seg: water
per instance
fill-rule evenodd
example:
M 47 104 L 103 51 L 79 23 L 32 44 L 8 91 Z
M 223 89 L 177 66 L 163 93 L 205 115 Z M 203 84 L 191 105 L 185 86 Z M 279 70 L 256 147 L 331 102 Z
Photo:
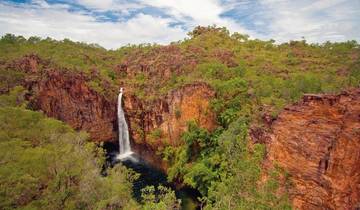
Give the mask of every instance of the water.
M 118 105 L 117 109 L 118 121 L 119 143 L 119 155 L 116 157 L 119 159 L 124 159 L 131 158 L 131 156 L 133 153 L 131 150 L 131 148 L 129 138 L 129 134 L 127 122 L 126 123 L 124 112 L 122 106 L 122 102 L 123 88 L 121 88 L 118 97 Z
M 107 153 L 107 161 L 110 167 L 120 163 L 140 174 L 140 176 L 137 180 L 133 182 L 132 190 L 132 194 L 135 199 L 139 202 L 141 202 L 141 191 L 144 187 L 152 185 L 156 187 L 160 185 L 172 188 L 175 192 L 177 199 L 181 199 L 181 210 L 194 210 L 199 209 L 199 202 L 196 197 L 200 197 L 200 193 L 192 188 L 185 188 L 177 189 L 173 184 L 168 182 L 166 174 L 159 170 L 151 166 L 134 153 L 127 158 L 119 160 L 116 152 L 111 152 L 111 148 L 105 146 Z

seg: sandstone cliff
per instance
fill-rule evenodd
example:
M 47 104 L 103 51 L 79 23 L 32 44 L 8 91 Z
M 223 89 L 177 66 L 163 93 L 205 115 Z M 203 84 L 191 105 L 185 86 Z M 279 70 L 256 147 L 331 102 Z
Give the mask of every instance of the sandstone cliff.
M 290 194 L 294 207 L 300 209 L 352 209 L 359 208 L 360 202 L 360 88 L 337 95 L 305 95 L 302 101 L 285 109 L 271 125 L 272 133 L 264 140 L 267 144 L 268 154 L 268 159 L 273 163 L 277 163 L 290 174 L 291 185 Z

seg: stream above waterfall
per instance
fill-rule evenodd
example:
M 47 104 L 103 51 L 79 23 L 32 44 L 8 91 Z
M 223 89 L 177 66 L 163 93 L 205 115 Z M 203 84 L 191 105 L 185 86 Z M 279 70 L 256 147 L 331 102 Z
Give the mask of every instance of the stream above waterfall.
M 140 174 L 140 176 L 137 180 L 133 182 L 132 193 L 133 197 L 139 202 L 141 201 L 141 189 L 147 186 L 151 185 L 155 187 L 161 185 L 172 188 L 175 192 L 177 199 L 181 199 L 181 209 L 186 210 L 190 210 L 199 209 L 199 202 L 197 198 L 201 197 L 200 193 L 196 190 L 189 187 L 185 187 L 178 189 L 175 186 L 175 184 L 167 181 L 167 175 L 162 171 L 157 169 L 149 164 L 144 160 L 133 152 L 132 158 L 128 158 L 121 160 L 117 159 L 118 151 L 117 145 L 105 144 L 104 147 L 106 151 L 107 155 L 107 167 L 112 167 L 118 164 L 122 164 L 128 168 L 129 168 Z

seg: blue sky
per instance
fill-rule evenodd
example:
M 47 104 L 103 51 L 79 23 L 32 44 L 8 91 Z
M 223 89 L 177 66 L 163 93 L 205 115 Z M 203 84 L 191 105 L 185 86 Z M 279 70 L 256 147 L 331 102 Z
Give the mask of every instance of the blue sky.
M 61 40 L 65 38 L 90 43 L 97 43 L 109 49 L 115 49 L 129 43 L 133 44 L 146 43 L 155 43 L 165 44 L 185 38 L 188 31 L 192 30 L 197 25 L 210 25 L 214 24 L 227 27 L 231 32 L 238 32 L 248 34 L 251 38 L 268 39 L 275 39 L 278 43 L 305 38 L 310 42 L 338 41 L 355 40 L 360 41 L 360 0 L 232 0 L 74 0 L 0 0 L 0 35 L 11 33 L 27 37 L 31 36 L 50 37 Z

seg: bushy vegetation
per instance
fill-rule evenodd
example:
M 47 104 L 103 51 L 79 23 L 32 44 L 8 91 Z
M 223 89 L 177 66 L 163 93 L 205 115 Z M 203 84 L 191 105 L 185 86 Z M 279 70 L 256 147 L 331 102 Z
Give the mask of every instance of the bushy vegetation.
M 87 74 L 91 76 L 95 73 L 97 78 L 89 82 L 90 86 L 101 93 L 110 89 L 103 84 L 123 85 L 131 88 L 136 95 L 145 100 L 152 100 L 179 86 L 197 81 L 204 81 L 210 84 L 222 95 L 229 90 L 232 92 L 221 98 L 225 100 L 246 90 L 249 95 L 256 97 L 256 102 L 274 107 L 278 109 L 288 102 L 297 100 L 305 92 L 334 92 L 346 87 L 359 86 L 359 61 L 360 53 L 359 44 L 355 41 L 351 41 L 339 43 L 308 44 L 305 40 L 279 44 L 275 44 L 274 40 L 265 41 L 249 39 L 247 35 L 236 33 L 230 34 L 226 28 L 218 28 L 214 26 L 198 27 L 188 34 L 190 38 L 175 42 L 168 46 L 146 44 L 125 46 L 116 50 L 107 50 L 95 44 L 88 44 L 76 42 L 66 39 L 61 41 L 57 41 L 50 38 L 44 39 L 37 37 L 26 38 L 7 34 L 0 39 L 0 64 L 19 59 L 24 56 L 35 54 L 48 63 L 48 67 L 54 67 Z M 17 73 L 7 71 L 5 75 Z M 22 75 L 14 75 L 14 79 Z
M 131 173 L 121 166 L 111 169 L 107 177 L 100 176 L 100 170 L 104 161 L 103 151 L 93 144 L 89 142 L 87 134 L 74 132 L 71 128 L 58 121 L 44 117 L 43 114 L 15 107 L 1 107 L 0 112 L 0 137 L 1 151 L 0 180 L 1 188 L 0 205 L 2 209 L 24 208 L 31 209 L 109 209 L 129 207 L 137 207 L 128 192 L 131 190 Z
M 221 163 L 219 171 L 221 171 L 219 181 L 213 183 L 209 189 L 208 198 L 210 202 L 208 208 L 211 209 L 291 209 L 286 193 L 279 193 L 279 176 L 286 176 L 286 173 L 277 168 L 269 172 L 266 181 L 260 182 L 260 176 L 266 174 L 262 170 L 262 163 L 265 153 L 265 145 L 259 144 L 249 145 L 247 138 L 248 126 L 246 120 L 240 118 L 230 124 L 228 129 L 218 137 L 219 145 L 217 153 L 221 156 Z
M 0 58 L 3 60 L 14 60 L 26 55 L 35 54 L 45 60 L 50 60 L 54 65 L 79 71 L 83 71 L 87 72 L 91 70 L 92 67 L 96 67 L 105 72 L 109 70 L 112 66 L 109 64 L 113 64 L 115 60 L 121 58 L 121 55 L 113 53 L 95 44 L 89 44 L 74 42 L 68 39 L 65 39 L 61 41 L 57 41 L 50 38 L 42 39 L 38 37 L 31 37 L 27 39 L 21 36 L 15 36 L 11 34 L 7 34 L 1 38 L 0 43 L 1 48 L 0 53 Z
M 175 193 L 169 188 L 160 185 L 156 188 L 153 186 L 148 186 L 142 189 L 142 193 L 143 207 L 144 210 L 156 210 L 173 209 L 175 210 L 180 209 L 180 201 L 176 199 Z
M 360 85 L 360 45 L 354 41 L 338 43 L 309 44 L 304 40 L 278 44 L 273 40 L 266 41 L 249 39 L 247 35 L 236 33 L 230 34 L 227 29 L 210 26 L 195 28 L 186 39 L 167 46 L 153 45 L 129 45 L 116 50 L 106 50 L 99 46 L 73 42 L 67 39 L 60 41 L 35 37 L 26 38 L 9 34 L 0 38 L 0 94 L 0 123 L 0 209 L 22 208 L 31 209 L 179 209 L 174 192 L 165 187 L 146 187 L 142 193 L 142 203 L 136 203 L 131 196 L 131 183 L 136 175 L 120 165 L 108 170 L 106 177 L 100 175 L 104 160 L 103 151 L 89 141 L 86 133 L 74 131 L 59 121 L 44 117 L 41 113 L 27 110 L 25 81 L 31 81 L 37 76 L 42 76 L 41 72 L 35 76 L 11 65 L 28 55 L 36 55 L 45 62 L 37 67 L 43 71 L 50 71 L 54 69 L 83 74 L 88 77 L 87 86 L 101 94 L 115 94 L 119 85 L 125 86 L 144 102 L 144 106 L 151 106 L 153 100 L 183 85 L 196 82 L 204 82 L 210 85 L 217 94 L 211 101 L 211 108 L 216 114 L 219 127 L 211 133 L 200 127 L 194 122 L 189 122 L 187 131 L 182 136 L 182 145 L 175 147 L 168 146 L 157 152 L 169 163 L 168 179 L 191 187 L 200 191 L 202 204 L 205 209 L 291 209 L 286 193 L 287 177 L 286 171 L 276 167 L 269 171 L 263 171 L 262 164 L 265 152 L 264 145 L 250 143 L 248 139 L 249 126 L 254 123 L 261 124 L 261 117 L 265 112 L 275 117 L 287 104 L 298 101 L 304 93 L 331 93 Z M 154 130 L 148 138 L 155 143 L 162 137 L 161 130 Z M 181 118 L 181 110 L 176 109 L 176 118 Z
M 248 121 L 244 118 L 240 118 L 230 124 L 226 130 L 217 130 L 212 135 L 192 122 L 188 126 L 188 131 L 183 134 L 184 145 L 169 152 L 170 148 L 166 149 L 165 159 L 172 163 L 168 171 L 168 178 L 171 180 L 180 180 L 184 183 L 196 189 L 198 189 L 202 196 L 201 201 L 207 204 L 205 209 L 291 209 L 286 192 L 279 193 L 280 189 L 279 178 L 286 176 L 286 173 L 279 168 L 271 170 L 267 179 L 262 183 L 259 182 L 261 175 L 265 175 L 262 170 L 262 163 L 265 152 L 265 146 L 260 144 L 249 144 L 247 136 L 248 128 Z

